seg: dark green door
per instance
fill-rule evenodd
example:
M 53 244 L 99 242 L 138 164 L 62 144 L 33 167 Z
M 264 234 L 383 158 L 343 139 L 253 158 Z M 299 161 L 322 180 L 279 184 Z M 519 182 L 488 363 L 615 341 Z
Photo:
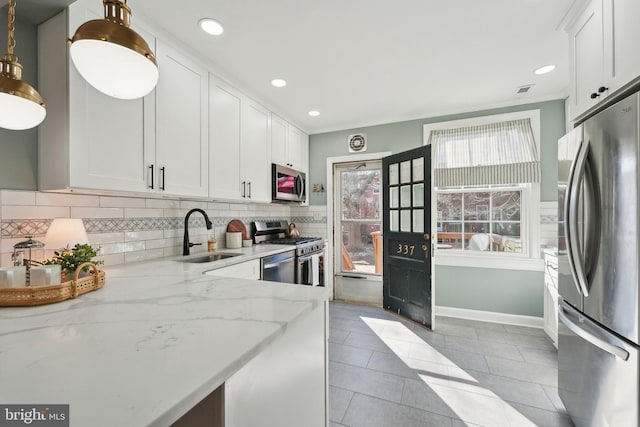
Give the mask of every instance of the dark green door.
M 431 146 L 423 146 L 415 149 L 383 158 L 383 278 L 383 303 L 385 308 L 406 316 L 429 327 L 432 327 L 431 238 Z

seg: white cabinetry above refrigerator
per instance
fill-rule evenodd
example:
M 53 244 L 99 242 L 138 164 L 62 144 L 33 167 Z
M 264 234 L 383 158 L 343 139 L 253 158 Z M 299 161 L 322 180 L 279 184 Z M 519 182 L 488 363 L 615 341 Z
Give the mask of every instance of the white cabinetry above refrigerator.
M 569 103 L 571 119 L 574 119 L 601 102 L 611 94 L 640 75 L 640 57 L 637 53 L 637 45 L 640 38 L 640 28 L 637 24 L 637 19 L 640 14 L 640 2 L 636 0 L 592 0 L 584 11 L 570 28 L 571 91 Z

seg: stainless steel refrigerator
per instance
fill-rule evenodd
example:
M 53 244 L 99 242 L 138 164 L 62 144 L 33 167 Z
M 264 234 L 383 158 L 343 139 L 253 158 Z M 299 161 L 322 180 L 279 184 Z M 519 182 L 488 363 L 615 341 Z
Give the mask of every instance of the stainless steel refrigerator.
M 559 293 L 558 382 L 559 394 L 576 427 L 639 426 L 639 337 L 638 333 L 640 256 L 640 143 L 639 139 L 640 95 L 636 92 L 593 116 L 574 129 L 559 147 L 559 241 Z

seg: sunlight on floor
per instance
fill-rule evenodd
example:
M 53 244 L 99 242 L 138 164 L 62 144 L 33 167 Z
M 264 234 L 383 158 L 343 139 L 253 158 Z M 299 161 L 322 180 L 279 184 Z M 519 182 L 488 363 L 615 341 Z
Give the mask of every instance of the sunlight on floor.
M 477 380 L 400 322 L 396 321 L 361 316 L 360 318 L 396 355 L 409 368 L 420 372 L 418 376 L 460 419 L 470 423 L 486 425 L 487 419 L 491 419 L 491 426 L 502 426 L 535 427 L 535 424 L 490 390 L 482 386 Z M 479 414 L 484 418 L 479 420 Z

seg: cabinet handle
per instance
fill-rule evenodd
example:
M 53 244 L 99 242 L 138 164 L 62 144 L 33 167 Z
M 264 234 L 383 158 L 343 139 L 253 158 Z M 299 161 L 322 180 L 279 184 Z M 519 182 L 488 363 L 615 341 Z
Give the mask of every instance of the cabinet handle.
M 162 178 L 162 182 L 160 188 L 160 190 L 165 191 L 165 167 L 161 167 L 160 169 Z
M 251 198 L 251 182 L 248 182 L 248 198 Z
M 246 198 L 246 181 L 243 181 L 242 184 L 242 198 Z
M 608 91 L 608 87 L 607 87 L 602 86 L 598 88 L 597 92 L 592 93 L 590 96 L 591 99 L 595 99 L 599 97 L 600 95 L 601 94 L 607 91 Z
M 151 183 L 149 187 L 150 189 L 154 189 L 154 164 L 151 164 L 148 168 L 150 169 L 151 175 Z

